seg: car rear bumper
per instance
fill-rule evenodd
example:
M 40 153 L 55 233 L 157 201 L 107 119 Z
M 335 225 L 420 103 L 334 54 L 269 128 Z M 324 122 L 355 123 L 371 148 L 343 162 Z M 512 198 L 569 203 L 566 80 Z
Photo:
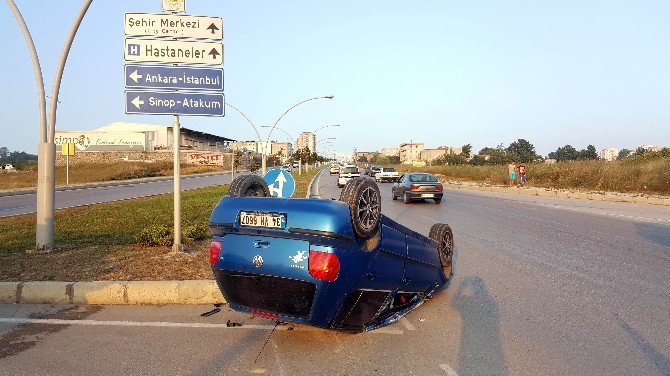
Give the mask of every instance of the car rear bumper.
M 407 190 L 409 191 L 405 191 L 410 199 L 441 199 L 443 196 L 443 192 L 437 191 L 420 191 L 416 192 Z

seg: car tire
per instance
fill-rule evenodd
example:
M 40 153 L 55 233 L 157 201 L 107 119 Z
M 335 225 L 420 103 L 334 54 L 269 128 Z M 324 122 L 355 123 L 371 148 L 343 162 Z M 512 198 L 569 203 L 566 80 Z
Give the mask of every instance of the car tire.
M 232 197 L 269 197 L 270 195 L 269 189 L 267 184 L 259 175 L 242 175 L 234 179 L 229 188 L 229 195 Z
M 434 203 L 436 204 L 440 204 L 441 203 L 441 199 L 434 199 Z
M 393 188 L 391 192 L 392 194 L 392 200 L 395 200 L 393 201 L 397 200 L 397 195 L 396 197 L 394 190 L 393 192 Z
M 403 201 L 405 204 L 409 204 L 411 203 L 411 199 L 410 199 L 408 194 L 405 192 L 403 195 Z
M 449 225 L 440 223 L 436 223 L 430 228 L 429 237 L 430 238 L 438 243 L 437 250 L 442 268 L 446 277 L 450 278 L 453 272 L 453 260 L 454 248 L 453 233 Z
M 353 228 L 356 235 L 364 238 L 368 238 L 375 234 L 378 230 L 381 217 L 381 196 L 377 184 L 371 180 L 359 177 L 351 179 L 345 186 L 340 196 L 340 201 L 348 204 Z

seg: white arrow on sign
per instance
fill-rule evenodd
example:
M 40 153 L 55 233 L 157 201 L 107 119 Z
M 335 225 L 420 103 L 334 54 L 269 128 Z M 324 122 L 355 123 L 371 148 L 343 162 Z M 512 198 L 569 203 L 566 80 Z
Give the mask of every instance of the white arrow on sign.
M 283 191 L 283 186 L 286 181 L 287 183 L 287 181 L 282 171 L 280 171 L 280 172 L 276 179 L 274 183 L 268 187 L 271 195 L 275 197 L 282 197 Z M 278 188 L 275 188 L 275 183 L 278 183 Z
M 140 109 L 140 105 L 143 105 L 144 103 L 144 101 L 140 100 L 140 98 L 138 95 L 136 98 L 131 101 L 131 103 L 137 107 L 139 109 Z
M 129 77 L 135 81 L 137 83 L 138 83 L 138 79 L 142 78 L 143 76 L 138 74 L 138 72 L 136 69 L 134 72 L 129 75 Z

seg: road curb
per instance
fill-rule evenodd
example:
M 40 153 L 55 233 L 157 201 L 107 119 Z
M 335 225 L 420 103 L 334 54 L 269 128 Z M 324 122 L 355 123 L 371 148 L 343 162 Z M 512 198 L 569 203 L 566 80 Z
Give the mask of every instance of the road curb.
M 641 195 L 637 195 L 611 192 L 587 192 L 551 189 L 536 187 L 516 187 L 494 186 L 466 184 L 451 182 L 444 182 L 445 187 L 453 189 L 481 191 L 528 195 L 590 200 L 600 201 L 638 203 L 662 206 L 670 206 L 670 197 Z
M 112 305 L 150 305 L 173 304 L 209 304 L 226 303 L 215 281 L 211 280 L 187 280 L 185 281 L 101 281 L 79 282 L 55 282 L 41 281 L 19 282 L 0 282 L 0 303 L 5 304 L 17 303 L 22 304 L 72 304 L 85 305 L 89 304 Z
M 159 177 L 152 177 L 122 180 L 80 184 L 76 184 L 67 186 L 62 186 L 56 187 L 55 191 L 68 191 L 81 189 L 128 185 L 162 181 L 173 180 L 173 176 L 161 176 Z M 21 188 L 23 189 L 9 190 L 0 190 L 0 197 L 8 196 L 12 196 L 36 193 L 36 188 Z M 183 175 L 180 177 L 183 179 L 194 178 L 215 175 L 221 175 L 230 174 L 230 171 L 222 171 L 220 172 L 211 172 L 195 174 Z M 247 171 L 238 171 L 237 174 Z
M 319 186 L 318 182 L 319 180 L 321 175 L 325 169 L 326 168 L 323 168 L 313 177 L 308 186 L 306 198 L 322 198 L 322 197 L 319 193 Z M 314 189 L 314 194 L 313 192 Z

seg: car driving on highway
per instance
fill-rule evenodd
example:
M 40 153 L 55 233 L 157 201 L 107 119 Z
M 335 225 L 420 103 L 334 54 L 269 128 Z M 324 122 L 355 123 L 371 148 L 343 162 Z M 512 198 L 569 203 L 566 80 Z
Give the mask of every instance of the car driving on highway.
M 443 197 L 443 186 L 434 175 L 426 173 L 406 173 L 399 178 L 397 183 L 392 186 L 392 199 L 402 198 L 405 204 L 408 204 L 415 200 L 433 199 L 436 204 L 440 204 Z
M 391 167 L 382 167 L 379 172 L 377 172 L 374 176 L 376 182 L 394 182 L 398 180 L 399 176 L 399 174 L 395 168 Z
M 348 165 L 343 168 L 339 170 L 339 174 L 337 184 L 340 188 L 344 187 L 347 182 L 353 178 L 360 177 L 360 173 L 358 167 L 354 165 Z
M 210 221 L 213 238 L 210 248 L 210 262 L 216 281 L 230 307 L 238 311 L 273 319 L 354 332 L 367 331 L 393 323 L 447 287 L 452 280 L 453 234 L 448 224 L 435 223 L 427 237 L 401 225 L 381 214 L 381 196 L 376 183 L 370 179 L 358 177 L 348 181 L 337 200 L 282 198 L 269 197 L 268 185 L 257 174 L 237 177 L 231 184 L 228 196 L 224 196 L 213 210 Z
M 337 174 L 338 174 L 340 170 L 340 166 L 337 164 L 331 164 L 329 168 L 329 171 L 330 175 Z

